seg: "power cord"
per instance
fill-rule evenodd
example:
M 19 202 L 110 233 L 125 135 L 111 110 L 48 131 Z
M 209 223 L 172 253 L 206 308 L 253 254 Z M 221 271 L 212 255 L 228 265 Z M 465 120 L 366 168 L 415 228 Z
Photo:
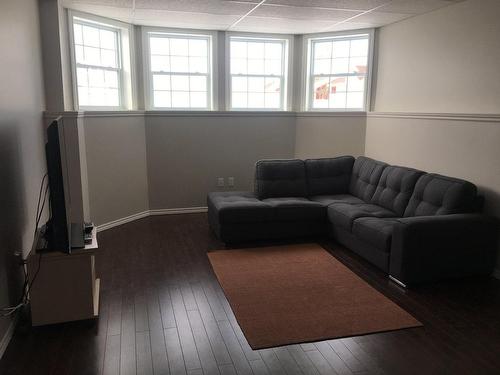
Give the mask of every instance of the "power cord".
M 18 303 L 14 306 L 6 307 L 1 309 L 2 313 L 1 316 L 10 316 L 12 315 L 24 306 L 28 304 L 29 300 L 29 293 L 41 268 L 42 253 L 39 254 L 38 267 L 30 283 L 29 276 L 26 269 L 27 263 L 27 259 L 22 257 L 22 252 L 21 254 L 21 263 L 23 271 L 24 280 L 23 284 L 22 293 Z M 49 189 L 48 179 L 48 174 L 45 173 L 41 182 L 38 196 L 37 209 L 35 218 L 34 241 L 38 241 L 36 235 L 43 212 L 47 198 L 48 189 Z M 46 247 L 47 243 L 43 246 Z

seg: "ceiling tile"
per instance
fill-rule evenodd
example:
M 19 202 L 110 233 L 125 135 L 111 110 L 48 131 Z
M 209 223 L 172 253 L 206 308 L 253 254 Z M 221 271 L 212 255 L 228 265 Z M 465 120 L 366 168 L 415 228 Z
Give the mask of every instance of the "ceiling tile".
M 240 31 L 259 32 L 295 34 L 312 33 L 320 31 L 332 24 L 332 21 L 318 21 L 312 22 L 308 20 L 283 19 L 277 18 L 258 17 L 248 16 L 238 23 L 236 27 L 235 27 L 230 30 Z
M 187 12 L 182 12 L 158 10 L 153 13 L 148 10 L 137 9 L 135 10 L 133 23 L 148 26 L 159 26 L 177 28 L 209 29 L 214 30 L 221 30 L 226 29 L 240 17 L 239 15 L 220 15 L 203 13 Z
M 413 14 L 420 14 L 432 11 L 440 8 L 446 6 L 462 1 L 462 0 L 457 1 L 435 0 L 393 0 L 392 2 L 385 6 L 380 9 L 381 11 L 386 12 L 404 13 Z
M 163 0 L 135 0 L 135 9 L 152 10 L 163 10 L 198 13 L 207 13 L 223 15 L 223 14 L 236 15 L 244 15 L 254 7 L 253 3 L 245 2 L 230 2 L 219 0 L 171 0 L 167 1 Z
M 353 19 L 352 18 L 352 22 L 361 23 L 366 23 L 387 24 L 397 22 L 401 20 L 413 16 L 409 14 L 391 13 L 380 12 L 378 11 L 374 11 L 359 16 Z
M 341 9 L 360 10 L 367 10 L 372 9 L 386 3 L 390 0 L 310 0 L 306 1 L 302 0 L 267 0 L 265 4 L 275 4 L 312 7 L 319 8 Z
M 264 3 L 252 12 L 251 16 L 267 17 L 280 18 L 318 20 L 333 21 L 342 20 L 361 13 L 359 11 L 352 11 L 332 9 L 322 9 L 306 6 L 293 6 L 271 5 L 267 5 Z
M 85 5 L 104 6 L 108 7 L 127 8 L 133 8 L 133 0 L 62 0 L 61 4 L 64 6 L 71 6 L 80 4 L 81 5 Z

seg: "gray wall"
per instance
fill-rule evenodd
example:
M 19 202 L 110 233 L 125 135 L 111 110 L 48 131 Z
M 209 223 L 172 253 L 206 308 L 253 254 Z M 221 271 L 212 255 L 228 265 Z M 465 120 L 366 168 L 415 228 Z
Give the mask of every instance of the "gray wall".
M 206 206 L 206 194 L 210 191 L 217 190 L 216 181 L 217 177 L 235 177 L 235 190 L 247 190 L 253 188 L 254 165 L 257 160 L 265 158 L 289 158 L 294 156 L 295 128 L 294 114 L 245 115 L 228 113 L 202 116 L 146 116 L 146 136 L 148 160 L 148 175 L 150 208 L 155 209 Z
M 500 115 L 500 74 L 498 68 L 500 57 L 500 24 L 497 19 L 500 12 L 500 2 L 493 0 L 470 0 L 381 28 L 379 36 L 378 67 L 375 110 L 383 112 L 406 112 L 437 113 L 432 115 L 406 113 L 394 114 L 372 114 L 367 117 L 366 155 L 396 164 L 407 165 L 426 170 L 464 178 L 477 184 L 486 197 L 486 211 L 500 217 Z M 478 116 L 453 116 L 445 113 L 472 113 Z M 485 118 L 485 114 L 497 114 Z
M 1 162 L 0 177 L 0 205 L 2 212 L 0 223 L 0 306 L 3 307 L 12 303 L 20 297 L 20 268 L 14 261 L 12 252 L 22 250 L 26 256 L 32 244 L 36 206 L 39 184 L 45 172 L 44 133 L 42 114 L 45 106 L 44 102 L 38 8 L 36 0 L 1 0 L 0 5 L 0 44 L 2 52 L 0 58 L 0 158 Z M 10 319 L 0 317 L 0 341 L 10 324 Z
M 296 133 L 295 156 L 302 159 L 309 158 L 330 157 L 344 155 L 363 155 L 365 146 L 366 114 L 342 114 L 324 115 L 308 113 L 309 114 L 298 114 L 296 121 Z
M 87 172 L 90 218 L 96 225 L 106 223 L 148 210 L 148 198 L 145 129 L 144 119 L 143 115 L 131 116 L 109 116 L 95 114 L 97 115 L 84 117 L 85 138 L 87 157 Z

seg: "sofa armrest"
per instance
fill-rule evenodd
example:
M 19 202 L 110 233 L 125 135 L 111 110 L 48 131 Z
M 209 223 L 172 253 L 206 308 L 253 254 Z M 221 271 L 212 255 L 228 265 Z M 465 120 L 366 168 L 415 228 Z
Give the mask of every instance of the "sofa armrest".
M 453 214 L 449 215 L 428 216 L 401 218 L 394 228 L 391 249 L 389 274 L 394 278 L 407 285 L 447 278 L 491 274 L 494 269 L 497 249 L 498 222 L 493 218 L 478 214 Z

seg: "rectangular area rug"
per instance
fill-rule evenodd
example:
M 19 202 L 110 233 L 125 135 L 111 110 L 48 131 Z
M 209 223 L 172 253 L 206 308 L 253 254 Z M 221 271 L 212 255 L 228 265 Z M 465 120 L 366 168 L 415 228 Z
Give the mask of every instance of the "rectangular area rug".
M 317 244 L 296 244 L 292 245 L 234 250 L 220 250 L 207 253 L 211 264 L 247 340 L 252 349 L 259 349 L 290 344 L 323 340 L 421 326 L 419 321 L 356 275 Z

